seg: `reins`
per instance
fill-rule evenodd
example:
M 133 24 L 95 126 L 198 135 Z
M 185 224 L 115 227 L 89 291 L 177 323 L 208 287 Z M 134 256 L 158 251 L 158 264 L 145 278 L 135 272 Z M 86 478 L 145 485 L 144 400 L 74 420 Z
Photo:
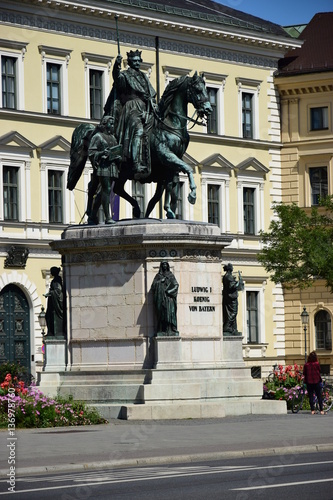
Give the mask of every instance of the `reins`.
M 172 111 L 169 111 L 169 114 L 182 118 L 186 120 L 186 124 L 184 126 L 178 127 L 173 127 L 165 123 L 163 119 L 160 118 L 155 109 L 153 111 L 155 117 L 160 124 L 162 126 L 166 129 L 172 132 L 176 135 L 181 136 L 176 132 L 178 131 L 182 131 L 185 129 L 190 130 L 197 124 L 200 125 L 204 125 L 206 124 L 203 120 L 199 121 L 199 117 L 198 112 L 199 111 L 195 110 L 192 116 L 193 117 L 186 116 L 176 113 Z M 187 123 L 189 122 L 193 122 L 193 125 L 188 129 L 187 128 Z M 198 116 L 197 118 L 193 119 L 194 115 L 197 114 Z

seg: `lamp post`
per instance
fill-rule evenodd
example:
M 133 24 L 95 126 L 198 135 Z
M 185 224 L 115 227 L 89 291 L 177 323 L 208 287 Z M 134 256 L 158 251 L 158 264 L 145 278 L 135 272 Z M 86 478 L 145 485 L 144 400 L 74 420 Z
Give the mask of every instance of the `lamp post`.
M 305 348 L 305 364 L 307 361 L 307 342 L 306 340 L 307 326 L 309 322 L 309 315 L 307 311 L 305 305 L 301 314 L 301 319 L 304 330 Z
M 45 332 L 44 330 L 46 326 L 46 315 L 45 310 L 43 306 L 41 306 L 41 311 L 38 316 L 38 318 L 39 324 L 42 330 L 42 335 L 44 339 Z
M 45 310 L 43 306 L 41 306 L 41 311 L 38 316 L 38 318 L 39 324 L 42 330 L 42 344 L 43 364 L 43 371 L 45 370 L 46 362 L 46 356 L 45 335 L 46 319 L 46 315 Z

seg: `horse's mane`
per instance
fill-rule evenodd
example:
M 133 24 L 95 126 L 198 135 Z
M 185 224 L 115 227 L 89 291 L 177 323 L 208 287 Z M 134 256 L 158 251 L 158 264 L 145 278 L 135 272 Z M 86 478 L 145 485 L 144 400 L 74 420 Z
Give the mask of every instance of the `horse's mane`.
M 174 97 L 174 95 L 187 78 L 189 78 L 185 75 L 171 81 L 167 86 L 163 94 L 158 107 L 160 116 L 163 120 L 169 107 Z

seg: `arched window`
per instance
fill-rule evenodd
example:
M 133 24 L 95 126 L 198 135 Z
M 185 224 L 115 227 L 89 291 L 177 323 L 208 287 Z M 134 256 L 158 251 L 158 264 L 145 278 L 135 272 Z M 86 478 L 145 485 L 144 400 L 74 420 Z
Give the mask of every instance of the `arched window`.
M 321 310 L 315 316 L 315 326 L 316 344 L 316 348 L 319 349 L 331 350 L 332 348 L 331 324 L 331 319 L 329 314 L 327 311 Z

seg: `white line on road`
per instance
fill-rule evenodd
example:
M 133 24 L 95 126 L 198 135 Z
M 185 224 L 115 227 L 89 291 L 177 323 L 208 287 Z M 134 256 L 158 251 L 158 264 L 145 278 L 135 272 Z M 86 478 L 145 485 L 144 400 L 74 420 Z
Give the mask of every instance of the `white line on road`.
M 255 466 L 251 466 L 231 469 L 225 469 L 223 466 L 219 467 L 210 467 L 206 470 L 198 471 L 195 465 L 192 470 L 185 471 L 181 469 L 180 473 L 177 468 L 167 469 L 169 474 L 165 474 L 151 475 L 147 474 L 142 477 L 126 477 L 122 478 L 112 477 L 112 474 L 109 474 L 105 477 L 96 477 L 94 481 L 90 477 L 85 480 L 81 478 L 81 483 L 70 484 L 22 490 L 18 490 L 10 494 L 45 491 L 70 488 L 76 488 L 101 485 L 122 483 L 126 482 L 147 481 L 170 478 L 205 475 L 219 474 L 233 472 L 248 471 L 246 470 L 254 471 L 266 469 L 271 469 L 302 466 L 309 466 L 327 464 L 333 463 L 333 459 L 329 461 L 324 461 L 308 463 L 270 465 L 257 467 Z M 240 488 L 240 490 L 262 489 L 270 487 L 278 487 L 283 485 L 278 485 L 270 486 L 264 485 L 254 487 Z M 314 480 L 301 483 L 290 483 L 291 485 L 312 483 L 321 481 Z M 52 477 L 48 479 L 49 478 L 41 477 L 45 481 L 52 481 Z M 8 491 L 4 492 L 0 492 L 0 495 L 8 495 Z M 333 481 L 333 479 L 326 479 L 325 481 Z M 74 475 L 73 480 L 78 481 Z M 19 481 L 25 480 L 18 478 Z M 141 472 L 145 472 L 143 468 Z M 59 480 L 61 480 L 61 476 L 59 476 Z M 130 474 L 130 469 L 128 471 Z
M 303 485 L 310 484 L 319 483 L 332 482 L 333 478 L 329 478 L 327 479 L 317 480 L 313 480 L 294 482 L 285 483 L 270 485 L 265 485 L 249 487 L 237 488 L 232 489 L 229 491 L 245 491 L 261 489 L 275 488 L 291 486 Z

